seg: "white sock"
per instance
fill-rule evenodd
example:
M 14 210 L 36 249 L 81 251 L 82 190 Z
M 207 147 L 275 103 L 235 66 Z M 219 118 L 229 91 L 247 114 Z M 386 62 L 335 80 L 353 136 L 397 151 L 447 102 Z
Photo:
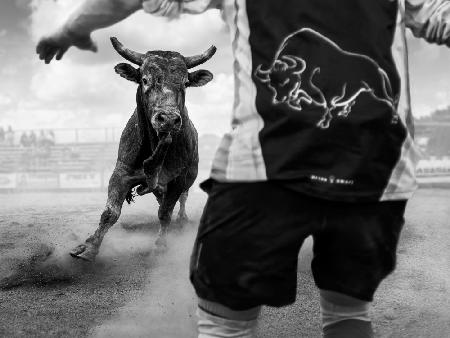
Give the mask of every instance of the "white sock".
M 198 331 L 199 333 L 198 338 L 252 338 L 255 330 L 257 320 L 233 320 L 220 317 L 213 315 L 198 308 L 196 313 L 198 318 Z
M 323 327 L 329 326 L 338 322 L 351 319 L 370 322 L 369 311 L 371 302 L 366 302 L 340 293 L 331 291 L 321 290 L 321 297 L 320 301 Z

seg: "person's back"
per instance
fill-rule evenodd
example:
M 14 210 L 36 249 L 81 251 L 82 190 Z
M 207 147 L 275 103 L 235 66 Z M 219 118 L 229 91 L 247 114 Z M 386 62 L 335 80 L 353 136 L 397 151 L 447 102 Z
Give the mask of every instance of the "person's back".
M 393 47 L 402 47 L 402 31 L 396 31 L 399 5 L 396 1 L 379 1 L 349 0 L 344 4 L 326 0 L 315 1 L 262 1 L 254 2 L 236 1 L 237 5 L 229 12 L 228 23 L 235 28 L 233 45 L 236 59 L 235 68 L 237 91 L 232 131 L 226 136 L 213 165 L 212 178 L 221 181 L 287 180 L 290 187 L 326 199 L 359 201 L 364 200 L 400 199 L 413 192 L 415 184 L 410 160 L 412 133 L 408 126 L 411 117 L 405 94 L 400 98 L 400 77 L 398 69 L 405 67 L 400 53 L 394 62 Z

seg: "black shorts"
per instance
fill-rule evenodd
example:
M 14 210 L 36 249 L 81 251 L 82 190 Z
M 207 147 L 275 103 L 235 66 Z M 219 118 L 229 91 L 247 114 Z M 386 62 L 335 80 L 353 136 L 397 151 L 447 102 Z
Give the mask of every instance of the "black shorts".
M 368 203 L 351 203 L 328 201 L 310 197 L 288 189 L 271 181 L 251 183 L 223 183 L 213 182 L 208 192 L 209 196 L 205 206 L 191 258 L 190 277 L 199 298 L 219 303 L 235 310 L 245 310 L 259 305 L 282 306 L 295 302 L 296 293 L 298 253 L 305 238 L 312 235 L 314 240 L 312 270 L 315 283 L 321 289 L 336 291 L 370 302 L 379 284 L 395 267 L 397 242 L 404 222 L 405 201 L 372 202 Z

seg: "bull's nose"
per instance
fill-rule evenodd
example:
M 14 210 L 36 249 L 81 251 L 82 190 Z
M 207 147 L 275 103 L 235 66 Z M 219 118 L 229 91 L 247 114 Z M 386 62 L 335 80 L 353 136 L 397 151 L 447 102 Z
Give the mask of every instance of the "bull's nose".
M 174 126 L 176 129 L 180 129 L 182 124 L 182 121 L 181 116 L 178 115 L 174 117 Z
M 153 118 L 154 125 L 155 129 L 160 130 L 168 131 L 171 129 L 179 130 L 181 128 L 182 124 L 182 119 L 180 115 L 177 111 L 165 110 L 157 110 L 154 115 Z

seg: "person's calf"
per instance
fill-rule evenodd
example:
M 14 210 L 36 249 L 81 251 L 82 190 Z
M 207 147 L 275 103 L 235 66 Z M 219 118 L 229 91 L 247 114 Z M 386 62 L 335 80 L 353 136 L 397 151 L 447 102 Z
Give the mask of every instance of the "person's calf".
M 243 311 L 236 311 L 217 303 L 201 299 L 199 299 L 198 310 L 197 308 L 198 326 L 198 338 L 250 338 L 254 336 L 254 330 L 256 326 L 257 318 L 260 311 L 260 307 L 253 308 Z
M 349 337 L 356 338 L 373 338 L 373 331 L 369 314 L 370 302 L 365 301 L 337 292 L 325 290 L 320 290 L 320 296 L 323 332 L 324 338 L 345 338 Z

